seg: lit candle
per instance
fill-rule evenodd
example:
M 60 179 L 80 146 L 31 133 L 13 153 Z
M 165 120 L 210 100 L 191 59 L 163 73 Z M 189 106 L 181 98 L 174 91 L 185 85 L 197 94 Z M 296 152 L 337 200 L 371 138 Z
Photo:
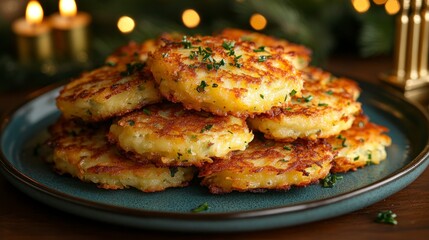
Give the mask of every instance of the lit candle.
M 58 60 L 72 60 L 80 62 L 87 62 L 89 50 L 88 31 L 88 26 L 91 20 L 89 14 L 77 11 L 77 7 L 74 0 L 59 0 L 59 9 L 60 13 L 53 14 L 50 18 L 50 22 L 53 29 L 55 49 Z
M 43 21 L 43 10 L 39 2 L 33 0 L 28 3 L 26 10 L 25 18 L 19 19 L 13 23 L 12 29 L 17 37 L 17 47 L 19 59 L 23 64 L 32 65 L 42 64 L 52 60 L 53 55 L 49 25 Z

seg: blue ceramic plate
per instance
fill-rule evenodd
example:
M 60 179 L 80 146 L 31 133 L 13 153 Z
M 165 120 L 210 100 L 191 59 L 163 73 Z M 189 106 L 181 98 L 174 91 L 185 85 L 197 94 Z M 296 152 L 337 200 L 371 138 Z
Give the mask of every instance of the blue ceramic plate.
M 300 224 L 341 215 L 364 207 L 383 199 L 405 187 L 417 178 L 428 165 L 428 143 L 429 129 L 428 116 L 420 109 L 394 93 L 390 93 L 380 87 L 360 82 L 363 93 L 360 98 L 365 112 L 373 122 L 389 127 L 392 144 L 388 149 L 388 159 L 380 164 L 366 167 L 355 172 L 343 174 L 343 179 L 333 188 L 323 188 L 319 185 L 314 185 L 304 188 L 295 188 L 285 192 L 247 193 L 235 193 L 223 195 L 211 195 L 206 188 L 199 186 L 197 182 L 186 188 L 168 190 L 158 193 L 143 193 L 133 189 L 112 191 L 97 188 L 94 184 L 83 183 L 76 179 L 66 176 L 60 176 L 53 172 L 50 166 L 34 156 L 34 146 L 40 136 L 60 115 L 54 103 L 59 89 L 50 90 L 34 98 L 3 118 L 1 133 L 1 170 L 9 181 L 28 195 L 61 210 L 93 219 L 136 227 L 167 230 L 227 232 L 275 228 Z M 210 210 L 194 214 L 190 211 L 206 201 Z

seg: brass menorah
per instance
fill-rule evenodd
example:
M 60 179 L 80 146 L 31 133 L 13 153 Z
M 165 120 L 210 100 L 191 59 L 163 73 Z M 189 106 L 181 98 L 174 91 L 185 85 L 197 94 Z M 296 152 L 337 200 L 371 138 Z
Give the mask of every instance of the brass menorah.
M 384 77 L 382 79 L 405 91 L 411 90 L 427 86 L 429 82 L 428 60 L 429 48 L 429 0 L 401 0 L 401 12 L 397 15 L 396 24 L 396 37 L 394 63 L 394 70 L 392 74 Z

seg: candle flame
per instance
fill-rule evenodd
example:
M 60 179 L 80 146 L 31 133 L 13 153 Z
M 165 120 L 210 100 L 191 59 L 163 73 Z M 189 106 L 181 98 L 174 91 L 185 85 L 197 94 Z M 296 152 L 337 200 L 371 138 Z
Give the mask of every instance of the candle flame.
M 72 17 L 76 15 L 77 13 L 77 6 L 75 1 L 73 0 L 60 0 L 59 3 L 59 7 L 60 15 L 66 17 Z
M 43 20 L 43 10 L 39 2 L 33 0 L 29 2 L 26 9 L 26 21 L 30 23 L 31 24 L 40 24 Z

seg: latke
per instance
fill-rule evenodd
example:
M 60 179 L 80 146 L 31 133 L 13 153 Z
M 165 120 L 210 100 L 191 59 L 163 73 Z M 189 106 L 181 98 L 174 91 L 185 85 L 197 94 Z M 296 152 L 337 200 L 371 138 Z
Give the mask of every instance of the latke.
M 59 95 L 56 100 L 58 107 L 67 119 L 79 118 L 85 121 L 94 122 L 105 120 L 115 116 L 121 115 L 139 108 L 148 104 L 155 103 L 161 101 L 161 95 L 156 87 L 151 73 L 144 66 L 145 64 L 141 62 L 134 62 L 128 64 L 125 70 L 121 70 L 121 66 L 105 66 L 83 74 L 80 78 L 76 79 L 69 83 L 61 90 Z
M 258 192 L 266 190 L 287 190 L 293 186 L 306 186 L 323 178 L 328 174 L 331 167 L 331 162 L 335 154 L 330 145 L 322 139 L 314 141 L 309 141 L 300 139 L 292 143 L 288 144 L 255 138 L 246 150 L 230 152 L 227 157 L 214 159 L 213 163 L 204 165 L 200 170 L 199 175 L 202 179 L 202 185 L 207 186 L 211 193 L 217 194 L 235 191 L 243 192 L 247 191 Z
M 188 37 L 184 36 L 181 42 L 168 42 L 165 46 L 161 47 L 152 54 L 149 54 L 148 63 L 162 95 L 170 101 L 182 103 L 186 109 L 203 110 L 222 116 L 230 114 L 239 117 L 245 117 L 269 111 L 274 106 L 284 106 L 291 99 L 287 96 L 293 91 L 299 96 L 304 82 L 300 77 L 300 72 L 296 70 L 288 60 L 288 54 L 281 48 L 262 47 L 251 42 L 233 41 L 224 38 L 207 36 L 203 37 Z
M 378 164 L 387 157 L 386 149 L 391 143 L 391 138 L 385 134 L 388 130 L 386 127 L 370 122 L 368 117 L 362 114 L 357 117 L 354 122 L 352 127 L 350 129 L 343 131 L 337 136 L 329 138 L 328 141 L 338 152 L 337 156 L 334 160 L 331 172 L 346 172 L 351 170 L 354 171 L 359 168 L 363 167 L 367 165 Z
M 109 140 L 138 160 L 140 156 L 144 159 L 149 159 L 158 165 L 165 166 L 200 166 L 205 162 L 212 162 L 211 157 L 221 157 L 234 150 L 244 150 L 248 144 L 253 139 L 253 135 L 249 130 L 244 119 L 238 118 L 231 116 L 216 116 L 209 113 L 186 110 L 179 104 L 171 104 L 167 103 L 162 105 L 152 105 L 143 109 L 124 116 L 110 127 Z
M 285 107 L 273 109 L 272 113 L 259 115 L 252 119 L 248 120 L 250 129 L 263 132 L 266 138 L 273 139 L 280 141 L 292 141 L 298 138 L 316 139 L 317 138 L 327 138 L 334 135 L 338 135 L 342 131 L 351 127 L 356 115 L 361 111 L 361 104 L 355 100 L 360 91 L 356 83 L 350 80 L 332 77 L 318 72 L 314 69 L 309 68 L 303 75 L 305 80 L 302 92 L 302 97 L 292 96 L 292 102 Z
M 80 126 L 71 121 L 61 119 L 51 127 L 53 154 L 53 161 L 54 167 L 59 174 L 69 174 L 85 182 L 89 182 L 96 183 L 100 188 L 109 189 L 121 189 L 131 187 L 136 188 L 144 192 L 150 192 L 161 191 L 171 187 L 181 187 L 186 186 L 193 177 L 195 169 L 191 168 L 184 168 L 180 167 L 174 168 L 161 168 L 149 163 L 141 163 L 130 160 L 120 155 L 118 149 L 107 142 L 106 136 L 108 128 L 103 127 L 95 129 L 94 127 Z

